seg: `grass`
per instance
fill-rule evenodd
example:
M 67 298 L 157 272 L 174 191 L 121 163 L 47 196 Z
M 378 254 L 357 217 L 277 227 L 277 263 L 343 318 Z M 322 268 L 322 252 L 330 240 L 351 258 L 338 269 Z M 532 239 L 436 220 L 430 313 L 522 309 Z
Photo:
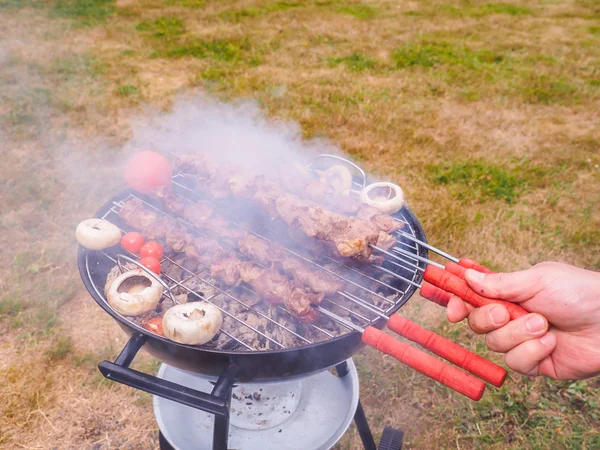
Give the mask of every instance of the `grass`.
M 600 99 L 597 1 L 508 2 L 433 0 L 411 3 L 335 0 L 223 2 L 208 0 L 171 0 L 128 2 L 55 0 L 43 1 L 0 0 L 3 42 L 0 58 L 0 146 L 4 150 L 0 167 L 0 287 L 1 380 L 0 448 L 79 448 L 126 447 L 129 441 L 151 449 L 157 445 L 149 396 L 105 380 L 95 369 L 99 360 L 115 358 L 126 338 L 114 321 L 94 305 L 80 283 L 75 262 L 73 228 L 122 186 L 120 170 L 140 118 L 150 110 L 170 111 L 175 97 L 198 89 L 224 100 L 255 99 L 267 115 L 281 122 L 297 121 L 302 137 L 324 139 L 340 147 L 374 177 L 401 183 L 409 204 L 435 245 L 453 254 L 473 256 L 496 270 L 515 270 L 552 258 L 600 271 L 600 136 L 596 120 Z M 599 387 L 595 380 L 572 383 L 522 377 L 512 373 L 503 389 L 489 388 L 482 401 L 474 404 L 368 348 L 355 357 L 361 379 L 361 399 L 377 439 L 386 424 L 406 430 L 406 448 L 516 449 L 593 448 L 600 446 Z M 402 311 L 408 317 L 501 364 L 501 359 L 463 324 L 448 324 L 441 310 L 414 297 Z M 361 449 L 356 429 L 351 428 L 336 449 Z M 157 361 L 140 355 L 134 366 L 148 373 L 156 373 Z
M 353 54 L 348 56 L 342 57 L 332 57 L 328 59 L 328 66 L 335 67 L 341 65 L 345 66 L 352 71 L 359 72 L 375 67 L 378 64 L 375 60 L 367 56 L 360 54 Z
M 524 192 L 527 178 L 497 166 L 478 161 L 467 161 L 444 166 L 437 165 L 429 167 L 434 182 L 446 185 L 460 185 L 461 188 L 457 196 L 462 199 L 474 197 L 481 201 L 489 199 L 496 199 L 503 200 L 510 204 L 515 202 Z
M 137 25 L 136 29 L 140 31 L 146 32 L 155 38 L 160 39 L 167 40 L 167 41 L 185 33 L 185 27 L 183 22 L 184 21 L 176 17 L 172 17 L 160 17 L 156 19 L 144 21 Z
M 55 0 L 53 6 L 53 14 L 57 17 L 61 18 L 72 19 L 82 25 L 91 26 L 96 25 L 106 20 L 115 11 L 114 4 L 114 0 Z

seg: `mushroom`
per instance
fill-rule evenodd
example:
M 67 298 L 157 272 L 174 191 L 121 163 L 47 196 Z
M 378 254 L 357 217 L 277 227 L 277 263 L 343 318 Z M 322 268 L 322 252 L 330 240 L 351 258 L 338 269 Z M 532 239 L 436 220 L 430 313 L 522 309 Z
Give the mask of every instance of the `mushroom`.
M 217 334 L 221 327 L 223 322 L 223 318 L 220 310 L 213 305 L 207 302 L 193 302 L 174 306 L 163 315 L 162 326 L 164 334 L 167 338 L 179 343 L 194 345 L 201 345 L 211 340 Z
M 147 275 L 142 269 L 137 269 L 125 272 L 112 281 L 106 293 L 109 305 L 116 311 L 121 314 L 127 316 L 139 316 L 147 313 L 156 308 L 163 294 L 163 286 L 156 280 Z
M 82 221 L 76 228 L 76 240 L 84 247 L 91 250 L 101 250 L 110 247 L 119 243 L 121 239 L 121 232 L 119 228 L 106 220 L 95 218 Z
M 404 194 L 399 185 L 387 182 L 378 182 L 367 186 L 360 192 L 360 201 L 375 208 L 380 212 L 386 214 L 392 214 L 398 212 L 402 207 L 404 203 Z
M 351 191 L 353 180 L 352 173 L 346 167 L 339 165 L 334 165 L 324 171 L 315 171 L 319 176 L 321 182 L 332 186 L 337 193 L 346 195 Z

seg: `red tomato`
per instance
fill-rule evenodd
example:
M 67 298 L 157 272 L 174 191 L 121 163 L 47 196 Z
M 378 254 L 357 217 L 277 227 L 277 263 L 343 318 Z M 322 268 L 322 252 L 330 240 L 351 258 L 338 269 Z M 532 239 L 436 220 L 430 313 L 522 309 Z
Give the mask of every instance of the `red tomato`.
M 124 249 L 130 252 L 135 254 L 139 253 L 145 241 L 143 236 L 137 232 L 129 232 L 124 234 L 121 240 L 121 244 Z
M 130 159 L 125 170 L 125 180 L 128 186 L 139 192 L 147 193 L 154 188 L 169 185 L 171 181 L 172 173 L 171 167 L 167 159 L 162 155 L 158 153 L 150 151 L 144 151 L 137 154 Z
M 160 274 L 161 270 L 161 266 L 160 262 L 157 258 L 153 257 L 146 257 L 139 260 L 140 264 L 147 268 L 151 271 L 157 274 Z
M 141 248 L 140 252 L 140 256 L 143 258 L 149 257 L 153 257 L 159 260 L 161 259 L 164 253 L 162 247 L 159 243 L 154 241 L 151 241 L 144 244 Z

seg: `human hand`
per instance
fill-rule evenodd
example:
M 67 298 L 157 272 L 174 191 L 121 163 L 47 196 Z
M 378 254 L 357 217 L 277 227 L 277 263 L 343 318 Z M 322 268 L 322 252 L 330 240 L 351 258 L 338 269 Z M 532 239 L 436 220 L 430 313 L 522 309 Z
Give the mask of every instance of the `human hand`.
M 600 374 L 600 274 L 560 263 L 544 262 L 526 270 L 512 273 L 484 274 L 471 269 L 467 270 L 465 278 L 471 289 L 484 296 L 518 303 L 530 313 L 511 322 L 507 308 L 497 304 L 486 305 L 476 309 L 454 295 L 448 304 L 447 313 L 449 321 L 458 322 L 468 317 L 469 325 L 474 332 L 486 335 L 486 343 L 491 350 L 505 354 L 505 361 L 510 368 L 526 375 L 534 376 L 543 375 L 557 379 L 581 379 Z

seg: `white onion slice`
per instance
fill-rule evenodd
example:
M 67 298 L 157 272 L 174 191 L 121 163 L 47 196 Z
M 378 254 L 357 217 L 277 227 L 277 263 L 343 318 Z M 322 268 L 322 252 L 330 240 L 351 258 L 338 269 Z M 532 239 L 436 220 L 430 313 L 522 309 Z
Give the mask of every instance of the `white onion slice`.
M 91 250 L 101 250 L 115 245 L 119 243 L 121 239 L 121 230 L 113 224 L 103 219 L 92 218 L 83 221 L 76 227 L 76 240 L 84 247 Z
M 402 207 L 404 203 L 404 194 L 402 189 L 398 185 L 387 182 L 378 182 L 367 186 L 360 192 L 360 201 L 375 208 L 380 212 L 386 214 L 392 214 L 398 212 Z
M 220 310 L 213 305 L 207 302 L 192 302 L 174 306 L 165 312 L 162 322 L 163 330 L 166 337 L 178 343 L 194 345 L 201 345 L 211 340 L 219 331 L 223 322 L 223 318 Z
M 348 168 L 340 165 L 334 165 L 324 171 L 317 171 L 321 182 L 328 184 L 334 188 L 337 193 L 347 195 L 351 190 L 353 182 L 352 174 Z
M 163 286 L 156 280 L 149 276 L 142 269 L 136 269 L 125 272 L 112 281 L 106 293 L 108 303 L 114 310 L 123 315 L 128 316 L 137 316 L 142 315 L 155 309 L 163 293 Z

